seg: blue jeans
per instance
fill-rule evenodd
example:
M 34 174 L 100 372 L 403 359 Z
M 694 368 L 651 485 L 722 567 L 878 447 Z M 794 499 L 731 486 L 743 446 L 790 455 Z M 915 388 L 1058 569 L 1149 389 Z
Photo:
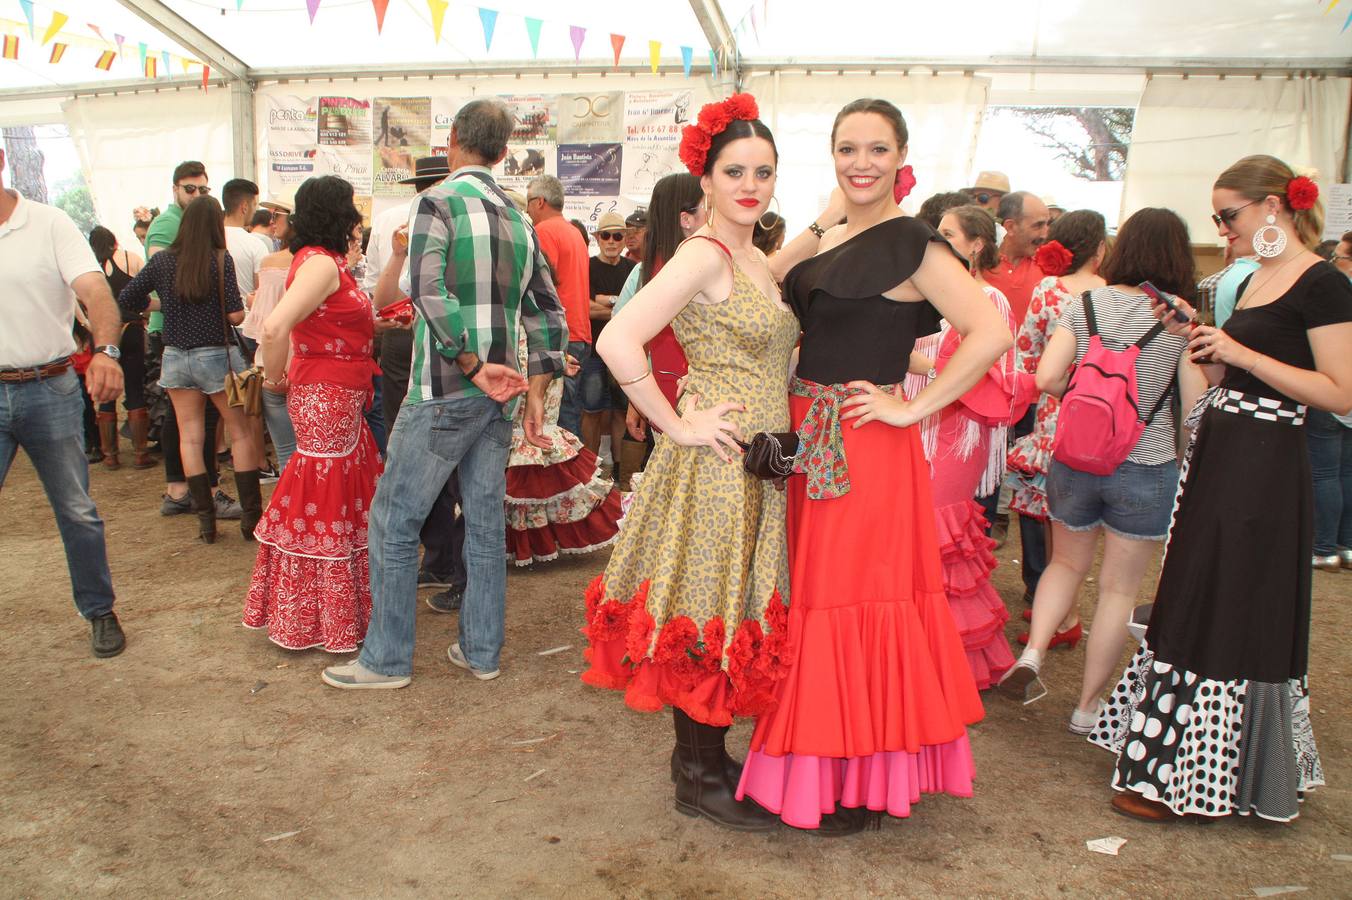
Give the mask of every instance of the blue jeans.
M 278 472 L 284 471 L 288 462 L 296 448 L 296 438 L 293 425 L 287 409 L 287 395 L 274 393 L 265 389 L 262 392 L 264 421 L 278 458 Z
M 505 478 L 512 428 L 500 404 L 483 396 L 416 403 L 402 407 L 389 440 L 389 458 L 371 506 L 368 534 L 373 613 L 359 660 L 370 671 L 392 676 L 411 675 L 415 633 L 419 532 L 440 492 L 453 472 L 458 472 L 466 530 L 464 554 L 469 580 L 459 616 L 459 644 L 471 667 L 483 671 L 497 670 L 504 634 L 506 588 Z
M 575 435 L 581 435 L 581 423 L 582 407 L 581 403 L 582 374 L 565 378 L 557 426 Z M 584 369 L 591 354 L 591 344 L 584 341 L 570 341 L 567 345 L 567 353 L 577 359 Z
M 1315 511 L 1313 546 L 1314 555 L 1331 556 L 1341 549 L 1352 549 L 1352 431 L 1327 412 L 1311 409 L 1308 414 L 1307 434 L 1313 482 Z
M 52 506 L 64 547 L 76 606 L 82 616 L 88 619 L 111 613 L 115 599 L 108 562 L 103 523 L 88 492 L 88 466 L 84 453 L 83 420 L 84 404 L 78 376 L 70 369 L 55 377 L 22 383 L 0 383 L 0 488 L 20 446 L 24 449 L 35 469 Z
M 373 397 L 371 404 L 364 412 L 364 417 L 371 431 L 380 453 L 383 459 L 387 451 L 387 433 L 383 411 L 382 384 L 382 377 L 378 375 L 372 377 Z

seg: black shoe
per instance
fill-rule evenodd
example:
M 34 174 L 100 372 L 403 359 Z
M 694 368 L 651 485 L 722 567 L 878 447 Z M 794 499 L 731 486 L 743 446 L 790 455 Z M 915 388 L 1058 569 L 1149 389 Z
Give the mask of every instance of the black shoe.
M 728 728 L 712 726 L 695 721 L 678 708 L 673 708 L 678 760 L 678 776 L 675 789 L 675 805 L 678 812 L 688 816 L 706 818 L 729 829 L 747 832 L 762 832 L 774 830 L 779 824 L 778 817 L 749 800 L 736 800 L 736 785 L 729 777 L 724 765 L 725 752 L 724 739 Z
M 839 807 L 835 812 L 823 815 L 817 829 L 808 830 L 811 834 L 825 838 L 846 836 L 859 833 L 867 829 L 880 830 L 881 824 L 881 813 L 871 811 L 865 808 L 851 808 Z
M 101 616 L 90 619 L 92 634 L 91 640 L 93 655 L 99 658 L 106 658 L 115 656 L 123 652 L 125 645 L 125 636 L 115 614 L 111 612 Z
M 723 757 L 723 766 L 729 780 L 736 786 L 740 781 L 744 763 L 739 762 L 728 754 L 725 749 Z M 672 783 L 676 782 L 681 770 L 681 764 L 679 748 L 673 748 L 670 763 L 670 774 Z
M 424 569 L 420 569 L 417 578 L 417 586 L 419 589 L 426 588 L 449 588 L 453 586 L 451 581 L 446 577 L 436 575 L 429 571 Z
M 458 612 L 461 608 L 463 600 L 463 590 L 452 588 L 428 596 L 425 601 L 432 610 L 442 613 L 451 613 Z

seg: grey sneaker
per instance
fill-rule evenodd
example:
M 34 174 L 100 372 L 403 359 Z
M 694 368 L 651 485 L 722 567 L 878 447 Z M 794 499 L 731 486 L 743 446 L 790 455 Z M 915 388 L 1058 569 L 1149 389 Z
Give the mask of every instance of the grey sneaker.
M 436 575 L 425 569 L 420 569 L 417 578 L 417 585 L 418 589 L 429 588 L 448 588 L 452 586 L 448 578 Z
M 347 664 L 327 667 L 321 674 L 322 681 L 329 686 L 341 689 L 397 689 L 411 684 L 411 676 L 388 676 L 373 672 L 363 666 L 358 661 L 354 660 Z
M 439 613 L 452 613 L 457 612 L 461 609 L 463 598 L 463 591 L 451 588 L 428 596 L 425 601 L 428 607 Z
M 215 493 L 214 498 L 217 519 L 230 520 L 237 520 L 242 518 L 242 507 L 238 502 L 223 491 L 218 489 Z
M 485 681 L 497 678 L 500 674 L 500 670 L 482 671 L 473 668 L 463 654 L 458 642 L 450 645 L 447 652 L 450 662 L 456 666 L 472 673 L 477 679 Z
M 170 516 L 182 514 L 187 514 L 193 512 L 191 497 L 185 493 L 182 497 L 176 499 L 167 494 L 163 494 L 160 510 L 160 516 Z
M 1328 556 L 1316 555 L 1312 556 L 1312 568 L 1333 572 L 1339 571 L 1341 567 L 1341 557 L 1336 553 Z

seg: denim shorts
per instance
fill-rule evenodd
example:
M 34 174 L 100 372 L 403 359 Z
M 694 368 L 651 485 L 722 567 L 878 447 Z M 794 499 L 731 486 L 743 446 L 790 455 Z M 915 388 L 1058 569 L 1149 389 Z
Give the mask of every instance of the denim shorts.
M 202 347 L 186 350 L 171 346 L 165 346 L 163 354 L 159 384 L 163 389 L 185 389 L 198 390 L 205 394 L 222 392 L 228 367 L 225 346 Z M 235 372 L 242 372 L 247 367 L 237 347 L 231 345 L 229 349 Z
M 613 381 L 601 357 L 597 353 L 593 351 L 581 365 L 579 403 L 584 412 L 599 413 L 611 410 L 627 410 L 627 398 Z
M 1125 461 L 1113 474 L 1101 476 L 1079 471 L 1053 459 L 1047 480 L 1047 503 L 1052 520 L 1072 531 L 1088 531 L 1101 526 L 1123 537 L 1142 540 L 1163 540 L 1168 531 L 1178 480 L 1178 467 L 1174 461 L 1156 465 L 1146 465 Z

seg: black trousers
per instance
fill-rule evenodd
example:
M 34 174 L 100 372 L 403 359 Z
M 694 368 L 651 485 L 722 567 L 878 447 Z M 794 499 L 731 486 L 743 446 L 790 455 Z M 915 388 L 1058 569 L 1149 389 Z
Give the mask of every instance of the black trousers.
M 119 348 L 122 356 L 119 361 L 124 377 L 124 408 L 129 411 L 146 407 L 145 386 L 146 357 L 145 326 L 138 320 L 126 325 L 122 333 Z M 115 412 L 116 400 L 99 404 L 99 410 L 103 412 Z
M 182 466 L 179 445 L 179 431 L 173 406 L 171 401 L 166 411 L 161 432 L 161 441 L 166 483 L 181 483 L 187 481 Z M 219 413 L 212 402 L 208 400 L 205 405 L 204 424 L 203 462 L 213 487 L 219 483 L 219 474 L 215 448 L 216 444 L 216 433 L 220 418 Z

